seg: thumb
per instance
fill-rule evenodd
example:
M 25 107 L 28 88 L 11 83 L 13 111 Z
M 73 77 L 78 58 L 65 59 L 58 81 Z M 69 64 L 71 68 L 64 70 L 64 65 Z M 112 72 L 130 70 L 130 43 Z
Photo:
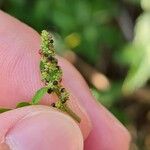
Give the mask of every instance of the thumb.
M 14 110 L 4 113 L 0 115 L 0 150 L 8 150 L 12 149 L 19 150 L 53 150 L 83 150 L 83 140 L 81 132 L 79 128 L 75 122 L 68 116 L 48 107 L 44 106 L 29 106 L 31 107 L 26 107 Z

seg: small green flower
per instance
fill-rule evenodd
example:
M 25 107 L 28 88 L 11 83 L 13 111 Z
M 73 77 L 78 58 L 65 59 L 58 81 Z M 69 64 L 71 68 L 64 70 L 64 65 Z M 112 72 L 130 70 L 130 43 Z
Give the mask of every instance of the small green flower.
M 58 100 L 57 101 L 53 106 L 67 113 L 73 118 L 77 121 L 80 122 L 80 118 L 68 107 L 66 102 L 69 100 L 69 94 L 65 88 L 61 85 L 62 75 L 62 70 L 60 66 L 58 64 L 58 60 L 57 60 L 54 48 L 52 36 L 45 30 L 43 30 L 41 34 L 41 48 L 40 53 L 41 57 L 40 68 L 42 79 L 48 89 L 48 91 L 47 91 L 49 94 L 54 93 L 58 96 Z

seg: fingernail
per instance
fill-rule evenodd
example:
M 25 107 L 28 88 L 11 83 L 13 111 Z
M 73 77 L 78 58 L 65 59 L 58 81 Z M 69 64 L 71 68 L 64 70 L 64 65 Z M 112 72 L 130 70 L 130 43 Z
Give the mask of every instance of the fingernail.
M 83 140 L 81 132 L 79 128 L 73 120 L 63 114 L 59 112 L 39 111 L 40 112 L 35 112 L 26 116 L 16 123 L 16 125 L 11 128 L 8 132 L 5 139 L 5 143 L 8 145 L 11 150 L 50 150 L 48 149 L 57 150 L 82 150 L 83 148 Z

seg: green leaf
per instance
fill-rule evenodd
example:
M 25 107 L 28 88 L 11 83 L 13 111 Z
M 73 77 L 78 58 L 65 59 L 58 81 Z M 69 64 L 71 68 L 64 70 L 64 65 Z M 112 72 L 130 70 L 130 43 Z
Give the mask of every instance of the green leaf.
M 12 109 L 4 108 L 0 108 L 0 113 L 3 113 L 10 110 Z
M 148 0 L 141 0 L 141 4 L 142 8 L 146 11 L 150 11 L 150 1 Z
M 32 99 L 31 104 L 38 104 L 39 102 L 42 98 L 47 92 L 48 91 L 48 87 L 42 87 L 44 88 L 39 89 L 36 93 Z
M 132 50 L 130 51 L 133 51 L 132 56 L 133 57 L 131 62 L 130 69 L 126 78 L 123 85 L 123 92 L 126 94 L 130 94 L 139 88 L 143 87 L 147 82 L 150 78 L 150 35 L 150 27 L 149 29 L 150 23 L 150 13 L 145 13 L 139 17 L 136 25 L 135 36 L 134 40 L 132 45 L 134 45 Z
M 150 49 L 145 48 L 145 53 L 144 55 L 139 62 L 136 63 L 138 64 L 135 64 L 131 65 L 131 67 L 125 80 L 123 86 L 123 92 L 126 94 L 130 94 L 139 88 L 145 85 L 148 80 L 150 76 Z
M 21 102 L 17 104 L 16 108 L 24 107 L 27 106 L 32 105 L 28 102 Z

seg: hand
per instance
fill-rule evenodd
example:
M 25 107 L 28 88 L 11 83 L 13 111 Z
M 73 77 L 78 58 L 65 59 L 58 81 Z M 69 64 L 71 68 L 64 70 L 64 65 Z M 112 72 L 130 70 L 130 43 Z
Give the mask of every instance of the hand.
M 58 57 L 60 65 L 63 69 L 63 83 L 71 94 L 70 99 L 70 107 L 80 116 L 82 121 L 79 125 L 70 117 L 48 106 L 31 106 L 17 109 L 0 114 L 0 150 L 6 150 L 10 149 L 17 150 L 86 150 L 128 150 L 130 140 L 130 136 L 128 132 L 117 119 L 116 119 L 101 105 L 96 102 L 92 96 L 84 80 L 74 67 L 61 57 Z M 43 86 L 40 79 L 39 62 L 40 57 L 38 53 L 40 42 L 39 34 L 31 28 L 12 17 L 0 11 L 0 107 L 14 107 L 20 101 L 30 101 L 36 90 Z M 48 104 L 54 100 L 54 97 L 45 97 L 42 104 Z

